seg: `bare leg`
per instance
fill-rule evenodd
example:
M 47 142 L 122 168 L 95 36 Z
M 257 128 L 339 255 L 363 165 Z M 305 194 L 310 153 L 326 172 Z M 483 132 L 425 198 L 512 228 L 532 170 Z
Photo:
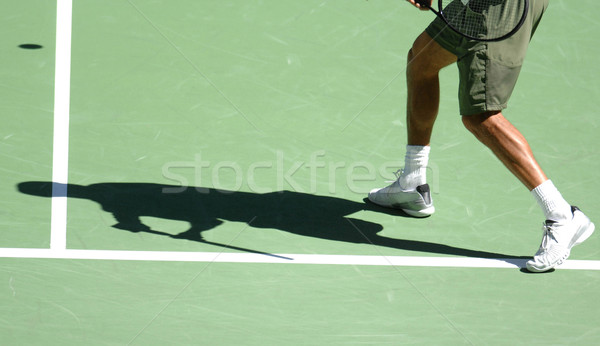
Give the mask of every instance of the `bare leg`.
M 407 88 L 408 92 L 407 109 L 407 123 L 408 145 L 420 145 L 424 146 L 429 145 L 433 126 L 437 116 L 439 107 L 439 71 L 443 68 L 455 62 L 457 57 L 443 48 L 432 39 L 425 31 L 415 41 L 408 55 L 407 76 Z
M 515 176 L 530 190 L 540 185 L 548 179 L 535 159 L 528 143 L 521 133 L 498 111 L 466 116 L 462 117 L 463 123 L 482 143 L 486 145 Z
M 408 55 L 407 72 L 407 87 L 408 91 L 407 110 L 407 150 L 405 156 L 405 164 L 400 177 L 391 185 L 384 188 L 372 190 L 369 194 L 369 198 L 372 202 L 387 207 L 400 209 L 410 215 L 417 217 L 425 217 L 433 214 L 435 210 L 425 178 L 428 158 L 430 139 L 439 108 L 439 81 L 438 74 L 441 69 L 453 63 L 457 60 L 456 56 L 444 49 L 431 38 L 425 31 L 415 41 Z

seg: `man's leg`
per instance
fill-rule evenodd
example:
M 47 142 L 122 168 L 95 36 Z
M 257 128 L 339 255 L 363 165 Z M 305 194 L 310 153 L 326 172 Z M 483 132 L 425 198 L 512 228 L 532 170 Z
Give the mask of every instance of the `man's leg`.
M 372 202 L 387 207 L 398 208 L 413 216 L 420 217 L 430 216 L 435 210 L 431 198 L 429 187 L 426 183 L 426 169 L 428 162 L 430 138 L 439 107 L 439 70 L 455 62 L 457 57 L 443 48 L 424 31 L 415 41 L 408 55 L 407 72 L 407 87 L 408 91 L 407 110 L 407 129 L 408 135 L 404 169 L 396 182 L 387 187 L 373 190 L 369 193 L 369 198 Z
M 408 54 L 407 71 L 407 91 L 408 95 L 407 104 L 407 123 L 408 145 L 427 146 L 429 145 L 434 122 L 437 116 L 439 107 L 439 71 L 443 68 L 457 61 L 456 56 L 443 48 L 426 33 L 424 31 L 415 41 Z
M 463 116 L 462 120 L 465 127 L 493 152 L 496 156 L 532 193 L 544 211 L 546 219 L 558 222 L 568 221 L 572 218 L 571 206 L 562 196 L 549 180 L 537 162 L 528 143 L 522 134 L 504 117 L 500 111 L 494 111 L 472 115 Z
M 462 117 L 463 124 L 470 131 L 497 156 L 500 160 L 530 191 L 548 180 L 546 176 L 535 159 L 528 143 L 521 133 L 504 117 L 500 111 L 496 111 Z
M 457 61 L 457 57 L 445 49 L 430 37 L 428 33 L 424 32 L 417 38 L 408 54 L 407 75 L 407 143 L 405 157 L 405 164 L 398 184 L 405 190 L 411 191 L 422 185 L 426 185 L 426 173 L 430 149 L 430 141 L 433 128 L 438 113 L 440 100 L 439 79 L 439 73 L 441 69 Z
M 530 271 L 539 272 L 547 271 L 561 264 L 569 255 L 572 247 L 585 241 L 594 231 L 594 224 L 578 209 L 569 205 L 552 183 L 546 176 L 535 159 L 529 145 L 523 136 L 500 112 L 496 111 L 461 117 L 464 125 L 468 129 L 500 159 L 503 163 L 531 192 L 544 212 L 546 219 L 543 229 L 544 233 L 542 244 L 532 260 L 527 262 L 527 267 Z

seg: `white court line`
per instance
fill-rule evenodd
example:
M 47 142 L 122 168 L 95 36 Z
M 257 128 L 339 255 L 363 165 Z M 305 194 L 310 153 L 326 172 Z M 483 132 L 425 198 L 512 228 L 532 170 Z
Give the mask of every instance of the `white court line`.
M 67 198 L 66 193 L 68 177 L 69 126 L 70 96 L 71 42 L 72 16 L 72 0 L 57 0 L 55 70 L 54 112 L 52 182 L 51 226 L 50 249 L 55 250 L 64 250 L 66 246 Z
M 70 259 L 89 260 L 153 261 L 168 262 L 205 262 L 228 263 L 258 263 L 291 264 L 349 265 L 382 266 L 415 267 L 446 267 L 469 268 L 509 268 L 516 269 L 525 267 L 525 259 L 498 259 L 447 257 L 397 256 L 330 255 L 308 254 L 275 254 L 271 256 L 263 254 L 245 253 L 189 252 L 139 251 L 91 250 L 80 250 L 70 249 L 66 250 L 44 249 L 0 248 L 0 258 Z M 600 261 L 590 260 L 569 260 L 557 268 L 564 269 L 587 270 L 600 270 Z

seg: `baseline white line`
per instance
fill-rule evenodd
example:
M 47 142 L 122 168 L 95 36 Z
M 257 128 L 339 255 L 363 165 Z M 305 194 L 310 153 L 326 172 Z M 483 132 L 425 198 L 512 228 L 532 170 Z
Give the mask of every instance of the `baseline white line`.
M 394 256 L 335 255 L 303 254 L 274 254 L 279 257 L 250 253 L 183 252 L 143 251 L 89 250 L 80 250 L 68 249 L 64 250 L 42 249 L 8 248 L 0 248 L 0 258 L 70 259 L 91 260 L 149 261 L 164 262 L 174 261 L 179 262 L 201 262 L 298 264 L 345 265 L 429 267 L 491 268 L 524 268 L 526 260 L 513 258 L 503 259 L 469 258 L 453 257 Z M 568 260 L 558 268 L 578 270 L 600 270 L 600 261 L 594 260 Z
M 66 194 L 68 176 L 69 125 L 70 100 L 71 41 L 72 19 L 72 0 L 57 0 L 56 33 L 55 72 L 54 107 L 53 151 L 52 176 L 51 229 L 50 246 L 51 250 L 62 250 L 66 249 L 67 199 Z

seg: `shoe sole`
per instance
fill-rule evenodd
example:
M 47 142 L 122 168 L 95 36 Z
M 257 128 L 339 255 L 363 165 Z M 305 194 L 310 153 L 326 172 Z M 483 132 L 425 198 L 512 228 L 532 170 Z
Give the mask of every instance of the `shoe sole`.
M 411 216 L 415 217 L 422 218 L 430 216 L 435 212 L 435 207 L 431 206 L 424 209 L 418 210 L 413 210 L 401 208 L 396 208 L 401 210 L 405 213 Z

